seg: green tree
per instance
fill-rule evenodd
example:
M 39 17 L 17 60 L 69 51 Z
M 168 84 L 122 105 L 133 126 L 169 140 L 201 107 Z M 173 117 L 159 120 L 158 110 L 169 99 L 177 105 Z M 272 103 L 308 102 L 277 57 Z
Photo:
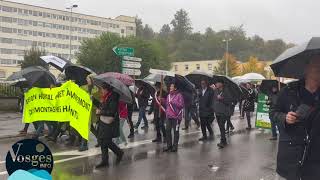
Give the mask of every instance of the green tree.
M 141 38 L 137 37 L 121 37 L 115 34 L 111 33 L 105 33 L 101 35 L 101 36 L 83 41 L 81 46 L 77 55 L 78 62 L 82 65 L 86 66 L 90 68 L 99 73 L 106 72 L 121 72 L 120 64 L 121 60 L 115 54 L 112 50 L 113 47 L 118 46 L 131 47 L 135 49 L 135 57 L 139 57 L 142 58 L 142 65 L 141 69 L 142 73 L 142 77 L 146 76 L 150 68 L 169 69 L 170 67 L 170 63 L 166 49 L 161 43 L 160 41 L 154 40 L 145 40 Z
M 238 76 L 239 74 L 239 63 L 237 61 L 236 57 L 231 54 L 230 54 L 225 54 L 223 58 L 218 64 L 218 66 L 214 67 L 214 74 L 221 75 L 225 75 L 226 69 L 226 60 L 227 58 L 228 60 L 228 76 L 231 77 Z M 227 57 L 227 55 L 228 55 L 228 58 Z
M 144 29 L 143 24 L 141 19 L 137 16 L 135 19 L 136 29 L 136 36 L 139 37 L 143 37 L 143 33 Z
M 243 64 L 241 72 L 242 75 L 248 73 L 256 73 L 266 76 L 267 74 L 267 72 L 265 70 L 266 64 L 264 62 L 260 61 L 259 60 L 257 57 L 251 56 L 245 64 Z
M 161 38 L 168 38 L 169 37 L 171 32 L 171 28 L 170 28 L 169 24 L 164 24 L 160 30 L 159 35 Z
M 192 31 L 191 21 L 186 10 L 182 9 L 181 9 L 175 13 L 174 18 L 171 22 L 171 24 L 173 27 L 173 35 L 175 39 L 175 40 L 180 41 L 186 38 Z
M 142 38 L 149 40 L 153 39 L 155 35 L 155 34 L 152 28 L 147 24 L 144 26 Z
M 22 69 L 27 67 L 34 66 L 42 66 L 48 69 L 49 67 L 44 61 L 40 59 L 40 56 L 44 56 L 45 55 L 45 51 L 44 50 L 40 50 L 37 46 L 33 45 L 32 45 L 31 49 L 24 51 L 24 61 L 22 61 L 21 66 Z

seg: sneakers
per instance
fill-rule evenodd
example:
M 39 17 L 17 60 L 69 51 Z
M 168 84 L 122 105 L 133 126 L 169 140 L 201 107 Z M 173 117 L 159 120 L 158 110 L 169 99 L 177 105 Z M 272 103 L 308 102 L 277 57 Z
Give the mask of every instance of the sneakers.
M 108 162 L 103 162 L 103 161 L 94 167 L 97 169 L 107 167 L 109 166 Z
M 146 125 L 142 127 L 140 128 L 142 129 L 148 129 L 148 126 Z
M 161 138 L 157 138 L 151 141 L 154 143 L 161 143 L 162 141 L 162 139 Z
M 207 139 L 207 137 L 203 137 L 198 140 L 200 141 L 206 141 Z
M 130 133 L 128 136 L 128 139 L 134 138 L 134 133 Z
M 88 146 L 83 146 L 81 147 L 80 147 L 78 151 L 80 152 L 87 151 L 88 150 Z
M 163 151 L 164 152 L 170 152 L 172 149 L 172 147 L 166 147 L 168 148 L 164 148 Z
M 221 142 L 216 145 L 220 148 L 219 149 L 225 148 L 224 147 L 228 144 L 226 142 Z

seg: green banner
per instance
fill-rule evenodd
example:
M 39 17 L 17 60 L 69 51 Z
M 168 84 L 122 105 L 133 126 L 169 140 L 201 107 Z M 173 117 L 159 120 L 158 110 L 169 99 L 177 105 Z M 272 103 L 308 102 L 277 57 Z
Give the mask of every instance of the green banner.
M 271 123 L 269 117 L 269 107 L 266 103 L 268 99 L 268 96 L 262 93 L 259 93 L 258 96 L 258 101 L 256 117 L 256 124 L 255 122 L 256 127 L 260 128 L 271 129 Z
M 53 88 L 33 88 L 25 93 L 25 100 L 23 116 L 23 123 L 30 123 L 38 121 L 47 121 L 66 122 L 70 122 L 70 126 L 77 130 L 82 137 L 88 140 L 89 134 L 90 115 L 91 113 L 92 102 L 88 93 L 82 89 L 72 81 L 68 81 L 59 87 Z

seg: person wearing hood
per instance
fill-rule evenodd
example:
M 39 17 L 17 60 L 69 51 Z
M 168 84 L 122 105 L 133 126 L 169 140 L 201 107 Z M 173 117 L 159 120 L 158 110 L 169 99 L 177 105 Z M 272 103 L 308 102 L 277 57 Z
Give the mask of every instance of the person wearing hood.
M 166 122 L 167 148 L 164 149 L 164 152 L 177 152 L 178 149 L 179 135 L 180 124 L 182 120 L 182 116 L 184 105 L 184 100 L 182 95 L 177 89 L 177 88 L 176 84 L 172 83 L 170 85 L 169 91 L 170 90 L 166 100 Z M 172 139 L 172 130 L 174 133 L 174 138 L 172 142 Z

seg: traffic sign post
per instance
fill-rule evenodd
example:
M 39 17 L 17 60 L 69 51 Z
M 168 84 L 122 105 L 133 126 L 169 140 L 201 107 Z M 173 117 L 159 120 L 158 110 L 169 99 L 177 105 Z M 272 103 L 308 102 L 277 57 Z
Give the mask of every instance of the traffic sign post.
M 118 47 L 116 46 L 112 49 L 115 54 L 119 56 L 134 56 L 134 48 L 128 47 Z
M 127 56 L 123 56 L 123 60 L 129 61 L 140 62 L 143 60 L 140 58 Z
M 140 62 L 136 62 L 126 61 L 122 60 L 122 67 L 125 68 L 137 68 L 137 69 L 141 68 L 141 63 Z
M 125 74 L 135 76 L 140 76 L 141 74 L 141 73 L 140 69 L 136 69 L 122 68 L 122 73 Z

